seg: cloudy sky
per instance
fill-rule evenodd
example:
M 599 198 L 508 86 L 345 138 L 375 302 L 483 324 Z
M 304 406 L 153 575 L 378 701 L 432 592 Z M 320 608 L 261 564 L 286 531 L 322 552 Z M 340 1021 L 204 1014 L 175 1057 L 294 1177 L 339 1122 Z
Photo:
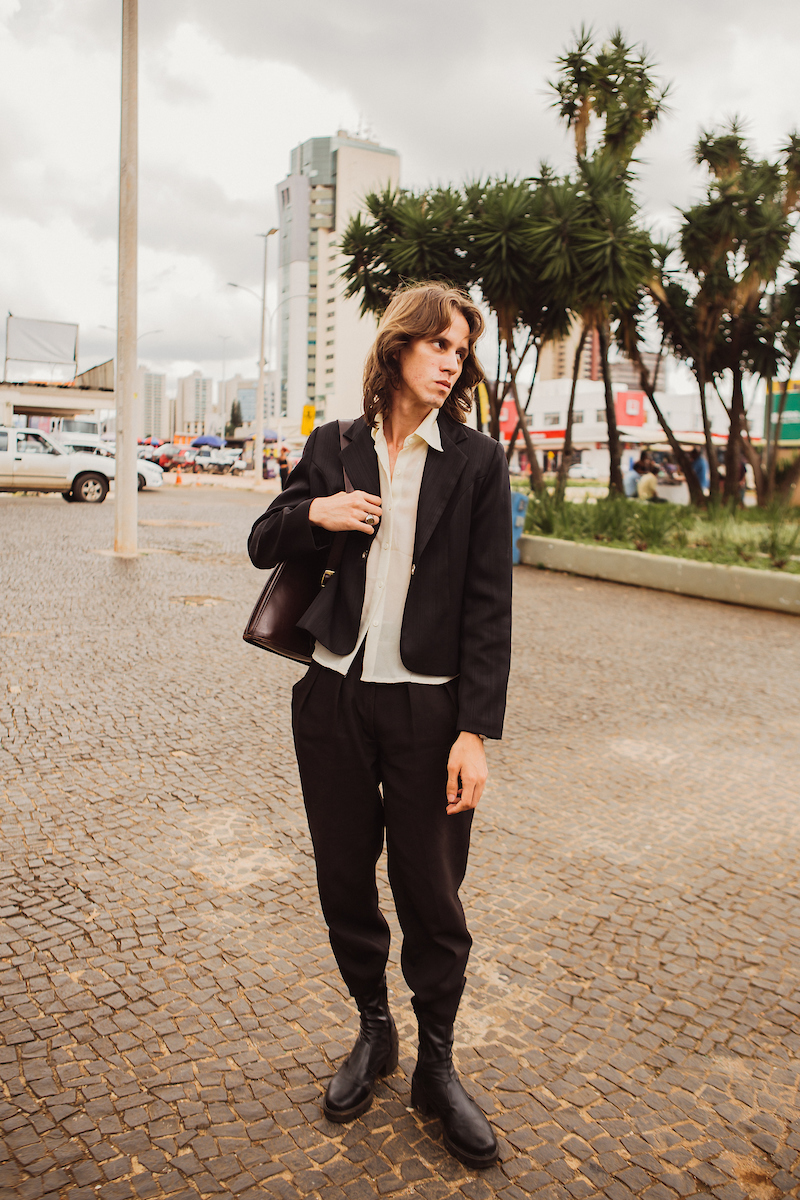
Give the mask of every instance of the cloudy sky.
M 759 153 L 773 153 L 800 119 L 800 3 L 796 0 L 566 0 L 459 0 L 140 0 L 140 179 L 139 328 L 141 361 L 173 376 L 198 367 L 220 378 L 223 336 L 227 336 L 227 373 L 255 371 L 259 310 L 255 298 L 226 286 L 230 280 L 259 290 L 261 242 L 256 235 L 276 222 L 275 185 L 286 173 L 290 148 L 310 137 L 363 129 L 402 155 L 402 184 L 413 187 L 493 173 L 530 174 L 544 157 L 565 170 L 572 148 L 551 109 L 547 86 L 555 61 L 582 22 L 590 22 L 601 39 L 619 22 L 631 40 L 645 42 L 672 88 L 670 114 L 642 147 L 641 197 L 650 221 L 661 229 L 701 186 L 702 178 L 691 162 L 691 146 L 700 128 L 740 114 Z M 121 0 L 0 0 L 0 306 L 18 315 L 79 322 L 81 370 L 113 355 L 115 314 Z

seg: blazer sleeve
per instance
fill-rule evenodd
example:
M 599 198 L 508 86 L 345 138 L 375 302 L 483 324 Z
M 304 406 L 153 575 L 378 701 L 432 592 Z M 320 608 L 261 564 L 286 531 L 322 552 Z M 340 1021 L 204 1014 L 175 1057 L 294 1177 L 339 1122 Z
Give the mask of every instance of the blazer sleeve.
M 314 498 L 331 494 L 324 476 L 315 459 L 320 427 L 312 432 L 306 443 L 302 457 L 290 474 L 285 488 L 253 526 L 248 541 L 248 552 L 253 565 L 263 570 L 274 567 L 280 562 L 310 554 L 330 546 L 334 534 L 309 522 L 309 509 Z
M 458 730 L 481 734 L 494 739 L 502 736 L 511 651 L 512 557 L 512 523 L 509 473 L 502 445 L 496 443 L 489 469 L 476 483 L 471 518 L 469 547 L 462 608 L 458 702 Z

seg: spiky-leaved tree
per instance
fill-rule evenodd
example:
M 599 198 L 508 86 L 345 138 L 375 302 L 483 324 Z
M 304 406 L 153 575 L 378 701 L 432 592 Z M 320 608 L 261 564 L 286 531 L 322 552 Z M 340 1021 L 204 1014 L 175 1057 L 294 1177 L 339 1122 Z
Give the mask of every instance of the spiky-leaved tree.
M 568 310 L 544 278 L 543 264 L 537 254 L 532 232 L 551 203 L 551 184 L 549 174 L 545 171 L 540 181 L 499 180 L 468 185 L 465 192 L 471 216 L 469 251 L 474 284 L 497 320 L 498 342 L 497 401 L 499 406 L 509 393 L 516 407 L 517 425 L 524 438 L 531 471 L 531 485 L 537 492 L 543 489 L 543 480 L 517 387 L 519 372 L 529 355 L 537 356 L 543 343 L 566 332 L 569 322 Z
M 597 329 L 606 404 L 610 461 L 610 490 L 622 493 L 620 448 L 608 360 L 613 317 L 621 310 L 636 304 L 638 293 L 651 271 L 650 241 L 638 225 L 636 205 L 631 192 L 633 154 L 644 136 L 664 113 L 668 89 L 653 76 L 653 63 L 644 48 L 629 44 L 618 28 L 607 42 L 596 50 L 592 31 L 582 27 L 572 48 L 558 59 L 559 75 L 551 85 L 557 96 L 553 106 L 574 134 L 577 164 L 576 193 L 570 201 L 571 219 L 562 223 L 561 245 L 551 252 L 573 271 L 571 307 L 582 322 L 582 334 L 573 365 L 573 378 L 558 490 L 563 494 L 571 448 L 572 417 L 581 353 L 587 332 Z M 580 252 L 573 246 L 568 254 L 566 224 L 580 233 Z M 597 127 L 596 145 L 589 151 L 593 118 Z
M 504 398 L 512 395 L 530 461 L 532 486 L 538 491 L 544 486 L 517 389 L 517 375 L 531 353 L 537 353 L 542 341 L 565 333 L 568 323 L 567 311 L 555 301 L 549 288 L 543 284 L 541 267 L 533 255 L 531 229 L 546 203 L 545 185 L 505 178 L 470 183 L 461 191 L 442 189 L 414 193 L 389 190 L 366 197 L 366 215 L 353 218 L 341 238 L 347 296 L 360 296 L 362 312 L 382 313 L 394 291 L 403 284 L 436 278 L 478 293 L 497 320 L 498 333 L 497 383 L 490 391 L 490 434 L 499 439 L 499 414 Z
M 711 177 L 702 200 L 684 212 L 679 236 L 680 266 L 685 282 L 674 282 L 671 295 L 667 290 L 659 307 L 659 317 L 673 350 L 691 364 L 698 384 L 713 490 L 718 488 L 718 476 L 707 405 L 707 386 L 728 371 L 731 379 L 730 428 L 726 458 L 725 496 L 733 502 L 737 496 L 742 452 L 747 453 L 758 473 L 760 469 L 747 438 L 743 383 L 745 373 L 756 364 L 755 344 L 761 339 L 760 357 L 764 357 L 763 336 L 770 328 L 769 312 L 770 296 L 781 273 L 796 222 L 800 176 L 800 139 L 793 133 L 776 162 L 753 159 L 739 124 L 734 120 L 720 132 L 704 132 L 695 147 L 696 162 L 705 165 Z

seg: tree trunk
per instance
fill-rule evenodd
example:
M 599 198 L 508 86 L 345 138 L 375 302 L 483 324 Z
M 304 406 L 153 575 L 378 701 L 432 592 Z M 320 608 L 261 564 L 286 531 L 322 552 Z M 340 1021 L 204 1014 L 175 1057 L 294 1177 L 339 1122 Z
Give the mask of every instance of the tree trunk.
M 724 495 L 726 500 L 737 502 L 739 491 L 739 475 L 741 460 L 741 426 L 744 416 L 744 406 L 742 384 L 742 371 L 739 363 L 735 362 L 732 368 L 733 382 L 729 433 L 725 459 L 725 480 Z
M 544 481 L 542 471 L 538 462 L 530 433 L 518 395 L 515 378 L 511 385 L 511 391 L 515 404 L 518 416 L 518 423 L 521 427 L 530 465 L 530 488 L 540 496 L 544 490 Z
M 706 393 L 705 362 L 704 357 L 700 354 L 697 365 L 697 380 L 699 389 L 701 412 L 710 476 L 710 495 L 714 498 L 719 498 L 720 492 L 720 482 L 719 467 L 715 447 L 713 442 L 707 408 Z
M 604 383 L 610 467 L 609 494 L 624 495 L 624 491 L 620 464 L 621 452 L 608 361 L 609 334 L 605 323 L 601 321 L 598 326 L 601 366 Z
M 487 381 L 487 392 L 489 400 L 489 434 L 496 441 L 500 441 L 500 411 L 502 402 L 499 398 L 500 385 L 499 378 L 492 382 Z
M 771 439 L 768 443 L 768 460 L 767 501 L 771 502 L 775 495 L 776 487 L 777 465 L 781 426 L 786 406 L 790 378 L 782 382 L 777 417 L 773 433 L 772 418 L 772 388 L 768 388 L 768 436 L 772 433 Z
M 536 358 L 534 364 L 531 382 L 523 411 L 524 419 L 528 414 L 537 372 L 538 368 L 539 354 L 540 347 L 537 342 L 536 347 Z M 522 431 L 523 422 L 518 420 L 513 431 L 507 450 L 507 462 L 510 462 L 516 445 L 516 441 Z
M 507 380 L 504 387 L 502 396 L 497 405 L 498 418 L 503 399 L 510 393 L 514 401 L 517 413 L 517 424 L 522 430 L 530 465 L 530 488 L 540 494 L 544 488 L 544 482 L 535 451 L 519 398 L 516 383 L 517 374 L 533 342 L 530 334 L 524 347 L 515 364 L 513 341 L 506 340 Z
M 694 471 L 691 460 L 676 438 L 665 416 L 662 412 L 655 398 L 654 383 L 650 381 L 647 369 L 643 362 L 639 358 L 638 362 L 641 384 L 665 434 L 678 464 L 686 480 L 692 503 L 701 508 L 705 508 L 707 503 L 698 478 Z
M 584 323 L 574 358 L 570 397 L 569 401 L 562 457 L 556 484 L 556 497 L 559 502 L 563 500 L 565 492 L 570 459 L 572 455 L 572 435 L 574 406 L 580 363 L 588 331 Z

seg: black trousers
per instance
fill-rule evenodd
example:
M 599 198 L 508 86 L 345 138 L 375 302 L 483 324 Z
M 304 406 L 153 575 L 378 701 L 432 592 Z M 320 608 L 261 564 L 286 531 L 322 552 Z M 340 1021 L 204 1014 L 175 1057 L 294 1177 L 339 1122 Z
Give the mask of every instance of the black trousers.
M 347 677 L 314 663 L 293 691 L 293 728 L 304 799 L 315 855 L 320 897 L 333 951 L 344 981 L 354 996 L 370 994 L 383 978 L 389 951 L 390 931 L 378 903 L 375 870 L 386 837 L 389 878 L 403 935 L 401 962 L 417 1013 L 439 1022 L 452 1023 L 459 1005 L 471 942 L 458 892 L 467 868 L 472 812 L 446 815 L 446 765 L 456 734 L 455 684 L 375 684 L 362 681 L 360 654 Z

